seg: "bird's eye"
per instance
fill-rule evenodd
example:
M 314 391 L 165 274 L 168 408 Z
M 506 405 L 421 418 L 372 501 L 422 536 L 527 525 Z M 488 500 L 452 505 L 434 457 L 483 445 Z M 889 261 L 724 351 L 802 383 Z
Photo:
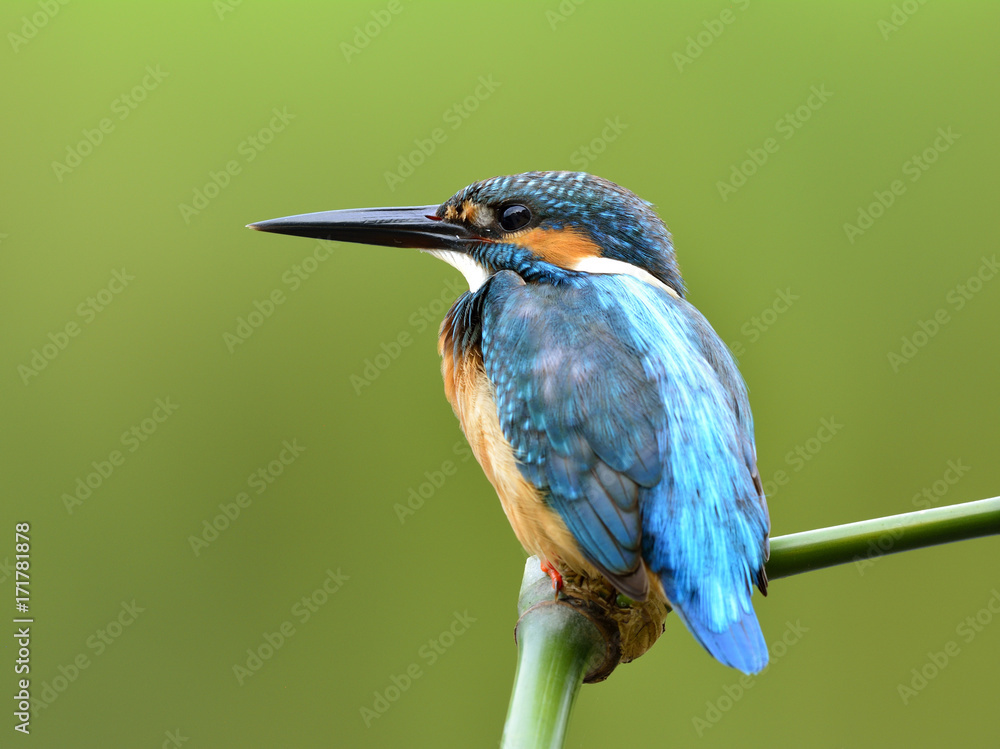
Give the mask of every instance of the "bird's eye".
M 505 206 L 500 212 L 499 223 L 502 229 L 509 232 L 516 231 L 526 226 L 531 221 L 531 212 L 526 206 L 519 204 Z

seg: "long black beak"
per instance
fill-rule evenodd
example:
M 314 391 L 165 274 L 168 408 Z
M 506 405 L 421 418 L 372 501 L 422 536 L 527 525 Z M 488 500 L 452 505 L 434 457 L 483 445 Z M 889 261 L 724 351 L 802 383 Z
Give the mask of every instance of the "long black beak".
M 463 241 L 473 237 L 463 226 L 445 222 L 437 217 L 438 205 L 417 207 L 373 208 L 338 210 L 296 215 L 249 224 L 248 228 L 260 231 L 347 242 L 422 249 L 459 249 Z

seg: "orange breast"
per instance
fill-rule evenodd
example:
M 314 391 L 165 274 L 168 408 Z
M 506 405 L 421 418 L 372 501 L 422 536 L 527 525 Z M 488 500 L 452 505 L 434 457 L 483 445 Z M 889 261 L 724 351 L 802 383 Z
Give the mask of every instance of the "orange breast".
M 455 356 L 451 341 L 450 330 L 445 329 L 439 342 L 446 394 L 476 457 L 499 496 L 502 506 L 516 536 L 527 552 L 554 563 L 561 563 L 577 571 L 593 575 L 599 574 L 583 557 L 573 537 L 558 514 L 545 504 L 539 491 L 524 478 L 518 468 L 513 448 L 502 433 L 493 390 L 483 366 L 481 352 L 473 349 L 463 355 Z

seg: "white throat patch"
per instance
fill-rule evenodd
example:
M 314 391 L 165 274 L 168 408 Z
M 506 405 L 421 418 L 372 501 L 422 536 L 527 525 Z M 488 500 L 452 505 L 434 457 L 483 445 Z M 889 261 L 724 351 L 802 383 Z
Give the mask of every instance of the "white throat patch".
M 594 274 L 629 275 L 664 291 L 678 299 L 676 291 L 645 270 L 626 262 L 608 258 L 589 256 L 579 260 L 571 270 Z M 487 270 L 469 255 L 453 250 L 424 250 L 422 251 L 451 265 L 460 271 L 468 282 L 470 292 L 476 292 L 488 279 Z
M 459 270 L 467 280 L 471 292 L 475 292 L 484 284 L 488 277 L 485 269 L 469 255 L 453 250 L 423 250 L 428 254 L 446 262 Z
M 606 274 L 629 275 L 665 291 L 673 297 L 678 298 L 677 292 L 644 269 L 623 261 L 603 257 L 589 256 L 579 260 L 572 270 L 594 274 Z

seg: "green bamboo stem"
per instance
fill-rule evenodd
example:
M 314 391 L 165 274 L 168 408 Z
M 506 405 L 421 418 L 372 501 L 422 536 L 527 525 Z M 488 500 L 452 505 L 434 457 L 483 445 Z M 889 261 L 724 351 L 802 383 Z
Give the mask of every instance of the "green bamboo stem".
M 540 569 L 537 558 L 531 557 L 526 564 L 518 605 L 519 619 L 515 632 L 518 645 L 518 664 L 501 745 L 502 749 L 561 749 L 564 741 L 571 709 L 586 675 L 598 667 L 608 668 L 604 661 L 610 651 L 607 632 L 618 632 L 613 621 L 599 627 L 594 620 L 566 603 L 554 601 L 550 581 Z M 822 568 L 945 543 L 1000 533 L 1000 497 L 786 535 L 771 539 L 771 556 L 766 568 L 769 580 Z
M 518 605 L 519 619 L 515 632 L 518 645 L 518 660 L 513 691 L 501 743 L 502 749 L 558 749 L 563 746 L 570 712 L 586 673 L 599 664 L 606 647 L 604 636 L 591 620 L 574 608 L 555 602 L 550 579 L 541 571 L 537 557 L 527 559 Z
M 935 545 L 1000 533 L 1000 497 L 913 512 L 771 538 L 771 556 L 766 566 L 768 579 L 775 579 L 827 567 Z

